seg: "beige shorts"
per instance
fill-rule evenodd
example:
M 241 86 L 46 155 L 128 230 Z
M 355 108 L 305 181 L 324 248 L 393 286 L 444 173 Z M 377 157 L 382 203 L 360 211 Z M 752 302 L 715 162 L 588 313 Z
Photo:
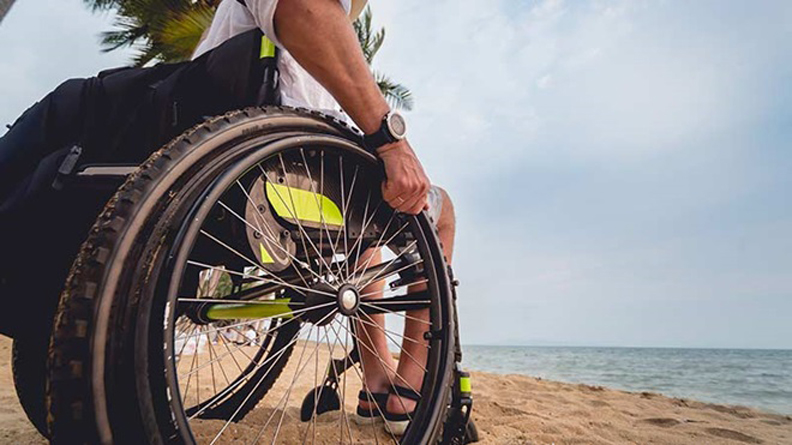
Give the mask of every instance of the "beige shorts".
M 429 209 L 426 211 L 432 222 L 436 227 L 441 216 L 443 201 L 443 195 L 440 187 L 433 185 L 429 190 L 427 199 L 428 201 Z

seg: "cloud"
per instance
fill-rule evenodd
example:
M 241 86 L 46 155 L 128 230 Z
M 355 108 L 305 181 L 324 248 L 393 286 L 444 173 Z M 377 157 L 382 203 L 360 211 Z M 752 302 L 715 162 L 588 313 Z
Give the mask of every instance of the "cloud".
M 788 2 L 767 2 L 749 7 L 738 2 L 548 1 L 527 2 L 459 0 L 430 2 L 374 2 L 375 19 L 389 31 L 378 65 L 414 90 L 418 108 L 410 115 L 411 139 L 435 181 L 447 186 L 456 199 L 459 227 L 456 269 L 463 282 L 461 307 L 469 341 L 496 342 L 521 338 L 580 343 L 619 343 L 619 339 L 634 339 L 633 344 L 716 345 L 742 344 L 790 346 L 791 330 L 772 316 L 767 323 L 761 318 L 779 308 L 779 296 L 792 296 L 787 268 L 792 257 L 776 240 L 792 227 L 788 189 L 792 156 L 781 151 L 790 138 L 790 109 L 777 96 L 789 97 L 790 45 L 786 24 L 792 16 Z M 727 315 L 701 310 L 707 304 L 725 308 Z M 695 319 L 702 326 L 685 330 L 677 324 Z M 655 328 L 648 335 L 637 335 L 648 320 Z M 738 329 L 725 322 L 729 316 L 742 320 Z

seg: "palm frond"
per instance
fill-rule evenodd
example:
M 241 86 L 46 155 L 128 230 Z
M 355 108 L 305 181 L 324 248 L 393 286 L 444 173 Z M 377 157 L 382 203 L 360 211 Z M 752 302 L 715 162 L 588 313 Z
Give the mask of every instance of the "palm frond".
M 160 41 L 163 47 L 167 49 L 163 51 L 165 57 L 170 61 L 188 60 L 191 56 L 205 30 L 209 27 L 212 21 L 214 13 L 214 9 L 205 5 L 196 4 L 194 8 L 173 17 L 164 28 L 160 36 Z
M 98 11 L 107 10 L 112 8 L 118 6 L 119 0 L 84 0 L 83 2 L 93 11 Z
M 376 33 L 372 30 L 372 19 L 373 15 L 370 6 L 365 9 L 363 14 L 352 24 L 354 28 L 364 56 L 370 65 L 383 43 L 385 36 L 385 32 L 384 28 L 379 29 Z
M 144 47 L 139 50 L 132 60 L 133 65 L 140 67 L 144 66 L 154 61 L 161 61 L 159 52 L 151 43 L 147 43 Z
M 116 22 L 120 29 L 101 33 L 101 43 L 103 52 L 109 52 L 124 47 L 132 46 L 140 40 L 145 38 L 148 33 L 148 27 L 145 25 L 137 25 L 133 23 L 121 24 Z
M 409 111 L 413 109 L 414 103 L 411 91 L 403 85 L 393 81 L 385 75 L 374 70 L 375 79 L 380 90 L 388 102 L 393 108 L 402 109 Z

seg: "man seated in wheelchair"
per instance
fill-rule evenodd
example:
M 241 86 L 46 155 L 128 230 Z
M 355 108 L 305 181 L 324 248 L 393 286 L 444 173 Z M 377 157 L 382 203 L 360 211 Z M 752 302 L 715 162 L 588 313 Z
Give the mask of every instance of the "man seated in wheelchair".
M 94 78 L 67 82 L 25 113 L 0 141 L 0 215 L 3 226 L 2 299 L 24 296 L 28 305 L 51 317 L 60 287 L 89 225 L 118 182 L 105 191 L 87 174 L 120 165 L 136 166 L 176 135 L 209 117 L 248 106 L 272 104 L 314 110 L 354 123 L 363 135 L 360 144 L 384 165 L 384 182 L 370 185 L 356 169 L 304 160 L 318 152 L 309 150 L 259 164 L 260 176 L 247 182 L 239 209 L 233 210 L 233 202 L 220 203 L 227 211 L 226 218 L 242 220 L 238 233 L 217 227 L 215 247 L 229 253 L 226 260 L 203 264 L 193 279 L 199 295 L 215 295 L 222 276 L 233 276 L 237 267 L 249 277 L 270 277 L 290 267 L 302 278 L 300 289 L 338 296 L 337 312 L 352 316 L 347 326 L 356 346 L 347 348 L 359 379 L 355 419 L 364 423 L 382 419 L 391 434 L 403 434 L 427 388 L 422 388 L 430 347 L 430 308 L 417 303 L 432 295 L 433 278 L 422 275 L 422 265 L 408 260 L 432 254 L 416 247 L 416 236 L 400 236 L 400 222 L 425 211 L 443 247 L 437 254 L 452 260 L 455 226 L 453 205 L 446 191 L 432 184 L 406 137 L 405 119 L 388 105 L 369 70 L 350 22 L 364 8 L 365 0 L 222 0 L 191 62 L 140 69 L 122 69 L 105 72 Z M 237 323 L 243 333 L 230 344 L 248 349 L 264 343 L 266 324 L 250 319 Z M 226 320 L 208 336 L 209 348 L 225 342 L 241 312 L 223 318 L 224 307 L 213 307 L 213 316 Z M 21 339 L 42 327 L 10 318 L 0 321 L 3 332 Z M 368 311 L 378 299 L 402 308 L 395 318 L 402 332 L 386 327 L 387 304 Z M 396 213 L 375 219 L 374 198 L 382 200 Z M 254 256 L 256 261 L 271 265 L 251 272 L 248 260 L 235 266 L 233 261 Z M 292 297 L 291 305 L 311 306 L 310 291 Z M 200 341 L 188 347 L 189 339 L 176 337 L 176 347 L 202 349 Z M 261 208 L 243 201 L 271 206 L 273 216 L 264 219 Z M 29 266 L 36 265 L 42 283 L 34 285 Z M 315 401 L 304 420 L 324 411 Z M 342 175 L 334 186 L 317 175 Z M 365 237 L 367 223 L 377 227 L 378 233 Z M 324 320 L 305 316 L 303 320 L 323 326 Z M 319 212 L 320 218 L 300 217 L 300 213 Z M 183 311 L 197 324 L 197 312 Z M 356 179 L 368 196 L 354 190 Z M 318 312 L 326 318 L 338 317 L 334 312 Z M 286 241 L 277 242 L 278 231 L 285 233 Z M 273 226 L 262 234 L 261 223 Z M 320 252 L 321 258 L 311 260 L 312 252 Z M 294 203 L 295 194 L 307 210 Z M 176 357 L 181 365 L 192 359 Z M 399 351 L 398 361 L 389 347 Z M 339 365 L 338 373 L 351 367 Z

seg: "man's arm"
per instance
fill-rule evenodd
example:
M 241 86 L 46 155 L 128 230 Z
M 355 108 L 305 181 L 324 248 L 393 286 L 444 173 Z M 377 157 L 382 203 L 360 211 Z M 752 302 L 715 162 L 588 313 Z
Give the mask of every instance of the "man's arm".
M 278 39 L 304 69 L 329 91 L 364 133 L 371 134 L 378 130 L 384 116 L 390 109 L 379 89 L 364 58 L 352 26 L 338 0 L 280 0 L 276 10 L 274 20 Z M 405 140 L 380 147 L 377 152 L 384 163 L 387 178 L 383 186 L 383 198 L 394 208 L 402 212 L 414 214 L 425 208 L 430 182 L 409 143 Z

